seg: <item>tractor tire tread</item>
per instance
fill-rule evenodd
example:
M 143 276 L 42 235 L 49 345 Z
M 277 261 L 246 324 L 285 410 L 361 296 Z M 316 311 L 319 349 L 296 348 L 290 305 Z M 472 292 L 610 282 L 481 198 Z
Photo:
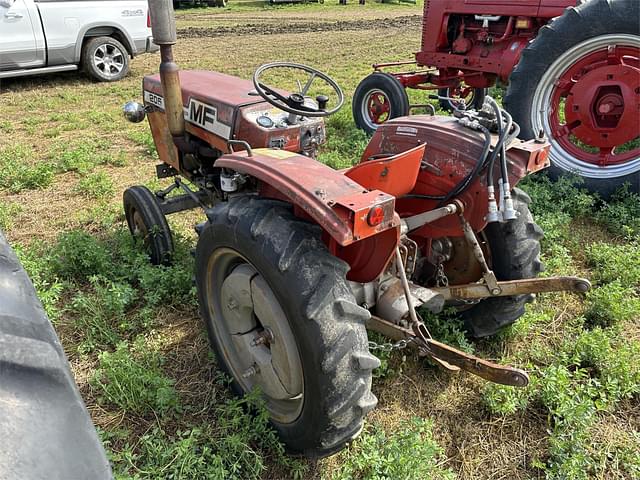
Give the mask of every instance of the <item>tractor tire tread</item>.
M 278 277 L 280 285 L 286 285 L 290 307 L 298 313 L 298 330 L 292 325 L 297 341 L 304 345 L 300 352 L 305 372 L 305 404 L 299 418 L 290 425 L 272 422 L 289 450 L 309 457 L 320 458 L 335 453 L 361 431 L 364 417 L 378 402 L 371 391 L 372 371 L 380 362 L 369 352 L 365 323 L 370 315 L 368 311 L 358 306 L 346 282 L 347 264 L 330 254 L 321 240 L 321 228 L 295 217 L 288 203 L 246 196 L 216 205 L 207 212 L 209 221 L 198 244 L 198 250 L 201 254 L 205 244 L 215 238 L 220 229 L 230 228 L 236 240 L 250 235 L 259 252 L 273 267 L 272 272 Z M 232 385 L 237 394 L 242 394 L 241 387 L 234 381 Z M 197 254 L 196 264 L 199 269 L 202 263 Z M 203 317 L 207 321 L 206 312 L 202 311 Z M 214 339 L 211 346 L 217 349 Z M 207 324 L 211 338 L 212 329 Z

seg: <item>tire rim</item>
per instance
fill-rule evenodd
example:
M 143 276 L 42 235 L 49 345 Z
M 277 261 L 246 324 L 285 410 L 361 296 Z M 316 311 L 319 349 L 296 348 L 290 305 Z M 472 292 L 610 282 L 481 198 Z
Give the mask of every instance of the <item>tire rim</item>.
M 255 387 L 260 387 L 272 418 L 280 423 L 291 423 L 299 417 L 304 401 L 304 379 L 301 361 L 294 335 L 284 312 L 274 293 L 257 269 L 242 255 L 230 248 L 219 248 L 212 253 L 207 266 L 206 289 L 206 307 L 222 354 L 231 374 L 245 392 L 249 392 Z
M 534 132 L 544 131 L 552 146 L 550 156 L 552 163 L 564 170 L 571 171 L 588 178 L 602 179 L 623 176 L 640 171 L 640 126 L 637 118 L 640 96 L 640 40 L 636 35 L 612 34 L 592 38 L 578 44 L 560 56 L 544 73 L 534 93 L 531 110 L 531 122 Z
M 377 130 L 378 126 L 390 119 L 391 111 L 391 106 L 387 94 L 379 89 L 370 89 L 364 96 L 364 100 L 361 105 L 361 116 L 368 127 L 373 130 Z
M 114 45 L 106 43 L 98 46 L 94 52 L 93 58 L 94 66 L 106 77 L 115 77 L 123 71 L 125 63 L 125 58 L 123 53 L 119 48 Z

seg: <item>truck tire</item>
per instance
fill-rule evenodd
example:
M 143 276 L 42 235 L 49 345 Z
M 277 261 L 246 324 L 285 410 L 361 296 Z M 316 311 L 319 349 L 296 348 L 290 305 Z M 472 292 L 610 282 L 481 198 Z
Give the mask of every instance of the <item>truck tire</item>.
M 126 220 L 130 231 L 133 237 L 142 241 L 150 257 L 150 261 L 155 265 L 167 265 L 171 263 L 174 251 L 173 241 L 170 228 L 154 194 L 147 188 L 143 186 L 134 186 L 125 190 L 123 197 L 123 204 Z
M 542 130 L 552 143 L 550 174 L 555 177 L 574 171 L 584 179 L 586 187 L 606 198 L 625 182 L 629 182 L 633 191 L 640 192 L 640 135 L 637 118 L 640 83 L 640 69 L 637 62 L 640 55 L 640 2 L 633 0 L 592 0 L 566 10 L 563 15 L 542 28 L 537 36 L 525 49 L 518 64 L 511 75 L 505 105 L 521 128 L 521 138 L 531 139 Z M 539 114 L 546 111 L 558 112 L 554 115 Z M 592 111 L 604 112 L 599 116 L 593 115 Z M 606 86 L 613 80 L 615 86 Z
M 409 102 L 407 94 L 401 83 L 391 74 L 380 72 L 376 72 L 362 79 L 355 92 L 352 103 L 352 111 L 356 126 L 369 134 L 375 132 L 379 125 L 390 119 L 409 115 Z
M 92 38 L 87 40 L 83 48 L 82 57 L 82 66 L 85 72 L 95 79 L 102 82 L 112 82 L 117 81 L 125 77 L 129 71 L 129 54 L 126 48 L 117 40 L 111 37 L 105 36 Z
M 479 110 L 482 106 L 487 93 L 487 88 L 472 88 L 464 97 L 466 109 L 472 109 Z M 438 95 L 442 97 L 449 97 L 458 98 L 460 94 L 460 89 L 455 89 L 452 95 L 450 88 L 442 88 L 438 90 Z M 439 104 L 442 109 L 446 111 L 452 112 L 457 108 L 451 100 L 445 99 L 440 99 Z
M 371 391 L 372 372 L 381 362 L 369 352 L 365 323 L 371 314 L 357 304 L 346 281 L 348 265 L 330 254 L 321 240 L 321 228 L 295 217 L 286 203 L 245 196 L 217 205 L 206 213 L 209 219 L 201 233 L 196 250 L 196 281 L 200 308 L 218 364 L 232 379 L 232 390 L 241 396 L 259 385 L 273 425 L 290 451 L 315 458 L 330 455 L 341 449 L 361 431 L 365 415 L 376 406 L 377 400 Z M 263 337 L 264 343 L 254 346 Z
M 531 199 L 524 191 L 516 188 L 512 193 L 514 206 L 520 215 L 514 221 L 489 223 L 483 232 L 491 253 L 491 266 L 498 280 L 515 280 L 535 277 L 544 269 L 540 259 L 540 241 L 543 236 L 542 230 L 534 221 L 528 207 Z M 477 338 L 493 335 L 506 326 L 513 323 L 524 314 L 525 304 L 535 298 L 531 295 L 517 295 L 519 296 L 489 298 L 481 301 L 470 309 L 463 311 L 461 315 L 469 332 Z

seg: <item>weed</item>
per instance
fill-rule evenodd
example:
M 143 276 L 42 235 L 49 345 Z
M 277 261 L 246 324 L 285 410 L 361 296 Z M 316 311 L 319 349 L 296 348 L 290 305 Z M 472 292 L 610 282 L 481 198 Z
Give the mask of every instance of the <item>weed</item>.
M 162 478 L 196 478 L 242 480 L 259 479 L 264 471 L 266 456 L 273 458 L 290 472 L 288 477 L 296 480 L 304 478 L 307 468 L 302 462 L 286 457 L 283 448 L 268 421 L 268 415 L 256 392 L 242 399 L 232 399 L 217 407 L 215 412 L 216 424 L 188 425 L 172 434 L 158 427 L 142 436 L 135 445 L 127 444 L 119 451 L 110 453 L 117 478 L 151 479 Z M 113 436 L 102 434 L 108 441 Z
M 139 145 L 145 148 L 146 153 L 153 158 L 158 158 L 158 156 L 152 134 L 148 128 L 143 130 L 132 130 L 128 132 L 128 137 L 133 141 Z
M 114 352 L 104 351 L 98 355 L 99 365 L 91 381 L 92 386 L 96 389 L 99 395 L 98 401 L 103 404 L 113 404 L 123 411 L 140 415 L 154 414 L 160 416 L 176 410 L 178 406 L 178 397 L 173 385 L 173 381 L 165 376 L 161 369 L 163 360 L 159 353 L 149 349 L 143 338 L 139 337 L 130 348 L 128 342 L 122 342 L 118 344 Z
M 34 165 L 30 164 L 35 155 L 31 149 L 22 145 L 16 145 L 0 149 L 0 189 L 6 189 L 13 193 L 17 193 L 29 189 L 40 189 L 48 187 L 53 181 L 54 173 L 54 169 L 52 165 L 46 162 L 39 162 Z
M 113 195 L 115 190 L 111 179 L 105 172 L 99 172 L 95 173 L 92 173 L 81 179 L 78 183 L 75 189 L 78 192 L 86 196 L 99 199 Z
M 110 279 L 114 268 L 110 254 L 105 245 L 94 237 L 85 232 L 77 230 L 73 230 L 59 235 L 57 243 L 53 249 L 50 258 L 52 272 L 63 279 L 84 282 L 93 276 L 99 275 Z
M 344 110 L 328 118 L 326 130 L 327 136 L 327 142 L 323 147 L 318 159 L 322 162 L 335 169 L 346 168 L 356 164 L 359 160 L 369 140 L 363 131 L 356 128 L 350 113 Z
M 589 265 L 594 268 L 593 275 L 593 279 L 599 283 L 606 283 L 619 280 L 622 286 L 640 288 L 640 239 L 633 242 L 621 245 L 614 245 L 601 242 L 595 243 L 587 248 L 586 254 Z
M 462 350 L 468 353 L 473 353 L 474 349 L 473 345 L 468 339 L 466 335 L 466 331 L 463 320 L 458 317 L 455 309 L 449 309 L 439 314 L 435 314 L 423 309 L 420 312 L 431 334 L 440 341 L 446 343 Z
M 109 348 L 115 346 L 120 339 L 119 332 L 130 330 L 133 317 L 124 315 L 136 298 L 136 292 L 129 284 L 113 282 L 97 276 L 90 279 L 91 291 L 81 291 L 72 299 L 69 311 L 75 315 L 74 325 L 82 340 L 78 347 L 80 352 L 85 353 L 92 351 L 97 348 Z
M 421 479 L 446 480 L 455 478 L 453 471 L 442 466 L 445 459 L 443 450 L 435 441 L 432 431 L 433 426 L 431 422 L 414 416 L 412 419 L 401 423 L 393 434 L 388 435 L 379 427 L 370 424 L 366 431 L 344 452 L 340 454 L 341 464 L 332 479 L 337 480 L 350 480 L 354 478 L 365 479 L 392 479 L 405 480 L 421 478 Z
M 598 326 L 603 327 L 610 327 L 632 318 L 640 318 L 640 300 L 634 294 L 633 289 L 622 286 L 619 280 L 616 280 L 611 283 L 606 284 L 592 290 L 587 294 L 587 298 L 585 315 L 586 325 L 590 327 Z
M 629 237 L 636 236 L 640 236 L 640 195 L 630 192 L 628 185 L 624 185 L 614 194 L 609 202 L 604 204 L 602 208 L 596 215 L 597 221 L 605 226 L 610 231 L 614 234 Z
M 13 225 L 15 218 L 21 213 L 23 209 L 21 205 L 13 202 L 9 203 L 5 203 L 4 201 L 0 201 L 0 231 L 5 231 L 11 228 Z

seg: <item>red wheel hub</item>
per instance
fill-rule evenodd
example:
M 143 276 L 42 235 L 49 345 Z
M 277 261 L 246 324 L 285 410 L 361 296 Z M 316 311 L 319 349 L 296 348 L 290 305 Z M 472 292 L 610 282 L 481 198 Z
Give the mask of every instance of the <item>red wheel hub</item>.
M 389 119 L 390 111 L 390 104 L 386 95 L 383 92 L 377 91 L 370 94 L 367 100 L 367 109 L 369 116 L 373 123 L 377 124 L 381 124 Z
M 551 98 L 550 125 L 554 138 L 575 157 L 592 164 L 606 166 L 622 163 L 640 156 L 640 147 L 618 153 L 614 150 L 640 137 L 640 55 L 638 49 L 633 47 L 613 45 L 585 55 L 572 65 L 556 82 Z

